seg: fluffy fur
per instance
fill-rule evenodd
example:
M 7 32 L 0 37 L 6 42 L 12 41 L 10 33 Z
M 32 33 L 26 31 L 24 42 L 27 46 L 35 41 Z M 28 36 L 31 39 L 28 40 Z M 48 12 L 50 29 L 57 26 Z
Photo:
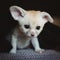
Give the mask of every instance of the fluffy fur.
M 22 7 L 15 6 L 11 6 L 10 8 L 10 12 L 12 16 L 14 19 L 14 20 L 18 21 L 19 25 L 20 26 L 17 26 L 12 35 L 12 39 L 11 43 L 13 48 L 11 49 L 10 53 L 16 53 L 17 48 L 23 48 L 27 47 L 30 43 L 30 40 L 36 52 L 42 53 L 44 50 L 40 48 L 37 36 L 38 36 L 43 29 L 44 26 L 48 21 L 52 23 L 53 21 L 52 17 L 47 13 L 45 12 L 37 11 L 33 10 L 27 11 L 21 8 Z

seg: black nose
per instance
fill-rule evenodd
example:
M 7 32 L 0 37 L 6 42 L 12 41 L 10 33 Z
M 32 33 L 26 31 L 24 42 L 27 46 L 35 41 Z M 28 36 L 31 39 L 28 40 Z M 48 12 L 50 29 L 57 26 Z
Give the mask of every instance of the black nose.
M 34 36 L 34 34 L 31 34 L 31 36 Z

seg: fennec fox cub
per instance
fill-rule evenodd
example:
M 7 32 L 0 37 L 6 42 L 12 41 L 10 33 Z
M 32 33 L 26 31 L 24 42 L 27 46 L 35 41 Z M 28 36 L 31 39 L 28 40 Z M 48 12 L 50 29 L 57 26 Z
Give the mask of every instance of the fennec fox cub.
M 49 21 L 49 22 L 53 23 L 53 20 L 51 16 L 46 12 L 44 12 L 32 10 L 27 11 L 21 8 L 22 7 L 15 6 L 11 6 L 10 8 L 10 12 L 12 16 L 14 19 L 14 20 L 18 21 L 19 25 L 20 26 L 17 26 L 15 30 L 14 30 L 12 35 L 12 39 L 11 43 L 13 48 L 11 49 L 10 53 L 16 53 L 17 48 L 22 49 L 22 48 L 26 48 L 30 43 L 31 42 L 36 52 L 41 53 L 45 50 L 43 49 L 41 49 L 39 44 L 37 36 L 40 34 L 43 29 L 44 25 Z

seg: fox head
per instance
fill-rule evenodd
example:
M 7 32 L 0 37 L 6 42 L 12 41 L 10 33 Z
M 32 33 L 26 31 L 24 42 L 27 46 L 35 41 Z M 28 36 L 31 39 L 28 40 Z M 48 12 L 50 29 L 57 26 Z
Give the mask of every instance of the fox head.
M 25 10 L 20 7 L 16 6 L 11 6 L 10 8 L 10 12 L 12 16 L 14 19 L 14 20 L 18 21 L 18 22 L 20 26 L 20 27 L 25 34 L 30 37 L 37 37 L 43 29 L 44 25 L 49 21 L 49 22 L 53 23 L 53 20 L 51 16 L 49 16 L 51 15 L 46 12 L 37 11 L 33 10 L 28 10 L 30 11 Z

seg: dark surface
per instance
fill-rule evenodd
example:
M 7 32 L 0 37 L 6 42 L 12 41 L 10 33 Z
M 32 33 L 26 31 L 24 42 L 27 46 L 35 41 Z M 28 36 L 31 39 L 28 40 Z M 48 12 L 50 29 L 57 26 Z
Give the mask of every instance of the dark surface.
M 60 60 L 60 53 L 53 50 L 46 50 L 44 53 L 40 54 L 35 52 L 34 50 L 30 49 L 24 49 L 22 50 L 18 50 L 16 54 L 3 53 L 0 53 L 0 60 Z

